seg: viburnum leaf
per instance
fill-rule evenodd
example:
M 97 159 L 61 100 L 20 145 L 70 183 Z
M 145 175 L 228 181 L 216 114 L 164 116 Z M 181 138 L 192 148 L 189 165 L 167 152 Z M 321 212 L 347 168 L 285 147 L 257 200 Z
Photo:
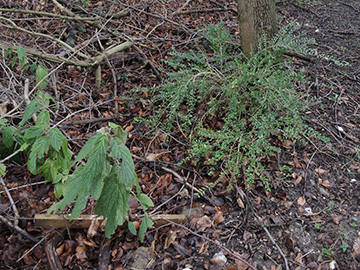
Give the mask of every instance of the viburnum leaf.
M 97 138 L 89 155 L 87 162 L 85 166 L 84 172 L 87 176 L 87 177 L 92 179 L 96 176 L 102 171 L 104 164 L 107 152 L 108 142 L 108 138 L 106 135 L 102 134 L 98 134 L 99 136 L 96 135 L 96 139 Z
M 41 106 L 36 99 L 32 99 L 25 109 L 22 120 L 19 124 L 19 126 L 22 126 L 27 120 L 31 118 L 31 117 L 34 113 L 38 112 L 38 111 L 41 107 Z
M 130 232 L 134 235 L 138 234 L 137 233 L 137 231 L 133 222 L 129 221 L 128 224 L 128 228 Z
M 44 111 L 41 111 L 37 117 L 36 124 L 38 126 L 48 126 L 48 125 L 50 121 L 50 115 L 48 111 L 46 110 L 42 110 Z
M 2 163 L 0 163 L 0 175 L 5 176 L 6 172 L 6 166 Z
M 94 200 L 98 200 L 101 194 L 103 188 L 104 182 L 105 177 L 110 173 L 112 167 L 108 161 L 105 161 L 102 172 L 96 176 L 92 182 L 91 186 L 89 190 L 89 194 L 93 196 Z
M 83 159 L 87 157 L 92 150 L 97 140 L 102 134 L 96 134 L 87 141 L 78 154 L 74 162 L 74 164 Z
M 149 228 L 153 226 L 153 221 L 148 217 L 146 213 L 145 212 L 145 216 L 140 226 L 140 230 L 139 233 L 140 237 L 140 241 L 143 242 L 144 240 L 145 234 L 148 228 Z
M 13 126 L 9 126 L 5 128 L 4 128 L 2 132 L 2 140 L 4 144 L 7 148 L 11 148 L 13 145 L 15 140 L 14 137 L 14 132 L 18 130 Z
M 39 135 L 43 134 L 44 130 L 45 130 L 46 126 L 32 126 L 25 132 L 24 137 L 24 139 L 29 139 L 27 140 L 38 137 Z
M 109 122 L 109 125 L 112 129 L 116 138 L 120 139 L 120 140 L 124 145 L 126 142 L 127 136 L 127 132 L 122 129 L 122 127 L 111 122 Z
M 139 201 L 146 211 L 149 207 L 153 207 L 154 206 L 153 202 L 146 194 L 142 193 L 141 194 L 137 196 Z
M 56 203 L 55 203 L 49 208 L 48 213 L 53 213 L 60 209 L 60 210 L 64 210 L 66 206 L 73 202 L 73 201 L 78 195 L 82 189 L 84 184 L 86 184 L 87 183 L 83 183 L 88 179 L 83 175 L 84 170 L 84 166 L 80 165 L 67 179 L 64 185 L 63 192 L 63 198 L 60 202 Z M 85 181 L 83 181 L 84 177 Z
M 41 89 L 45 89 L 48 83 L 48 78 L 44 78 L 48 75 L 48 71 L 43 65 L 39 64 L 36 70 L 36 83 L 39 83 L 42 79 L 43 81 L 39 84 L 39 88 Z
M 37 161 L 43 158 L 46 153 L 48 152 L 49 148 L 49 141 L 48 137 L 44 136 L 42 136 L 37 139 L 32 146 L 31 151 L 29 157 L 28 163 L 28 167 L 29 171 L 33 174 L 35 174 L 38 172 L 36 171 L 37 165 Z
M 65 140 L 67 143 L 67 140 L 65 136 L 61 133 L 61 131 L 56 128 L 51 128 L 49 132 L 49 137 L 50 143 L 54 149 L 58 152 L 59 152 Z
M 117 226 L 123 224 L 129 207 L 130 193 L 130 189 L 124 186 L 124 184 L 120 182 L 116 174 L 116 165 L 114 165 L 109 175 L 105 178 L 104 182 L 104 186 L 100 197 L 96 205 L 95 209 L 95 213 L 103 216 L 107 218 L 107 222 L 105 226 L 105 236 L 110 237 L 114 233 Z
M 23 47 L 19 46 L 17 48 L 17 53 L 19 61 L 19 66 L 23 66 L 25 61 L 26 53 L 25 49 Z
M 134 172 L 135 168 L 133 160 L 131 154 L 129 150 L 123 142 L 118 138 L 114 138 L 111 142 L 111 155 L 112 157 L 121 161 L 121 166 L 118 173 L 119 173 L 120 179 L 126 186 L 132 186 L 134 183 L 135 177 Z

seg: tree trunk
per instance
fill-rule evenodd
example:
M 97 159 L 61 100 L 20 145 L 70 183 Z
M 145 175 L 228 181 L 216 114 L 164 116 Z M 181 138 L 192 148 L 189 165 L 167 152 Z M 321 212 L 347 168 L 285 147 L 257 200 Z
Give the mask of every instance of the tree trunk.
M 276 20 L 275 0 L 238 0 L 238 14 L 239 28 L 242 48 L 245 54 L 250 57 L 253 52 L 257 51 L 259 39 L 263 32 L 269 37 L 271 37 L 277 31 Z

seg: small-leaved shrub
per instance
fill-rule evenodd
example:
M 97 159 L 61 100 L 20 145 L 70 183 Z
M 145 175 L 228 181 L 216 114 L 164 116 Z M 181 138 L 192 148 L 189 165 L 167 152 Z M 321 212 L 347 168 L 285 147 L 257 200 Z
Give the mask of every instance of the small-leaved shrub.
M 195 162 L 205 162 L 202 164 L 213 164 L 213 169 L 224 168 L 225 173 L 235 178 L 245 177 L 247 186 L 260 178 L 268 189 L 268 180 L 265 176 L 264 171 L 263 159 L 268 156 L 280 151 L 279 146 L 273 143 L 276 139 L 287 140 L 302 140 L 302 134 L 314 132 L 302 122 L 302 114 L 307 107 L 306 100 L 302 93 L 297 92 L 297 86 L 304 82 L 304 71 L 295 72 L 283 57 L 284 50 L 291 48 L 295 50 L 306 49 L 306 45 L 300 38 L 296 42 L 288 36 L 292 34 L 289 27 L 283 29 L 270 41 L 263 40 L 260 46 L 260 50 L 247 60 L 238 50 L 237 44 L 232 41 L 231 36 L 223 25 L 209 25 L 204 32 L 205 40 L 199 41 L 197 49 L 184 52 L 171 52 L 171 58 L 165 62 L 175 71 L 169 73 L 168 83 L 156 88 L 154 124 L 168 132 L 176 132 L 180 129 L 183 134 L 189 134 L 189 157 Z

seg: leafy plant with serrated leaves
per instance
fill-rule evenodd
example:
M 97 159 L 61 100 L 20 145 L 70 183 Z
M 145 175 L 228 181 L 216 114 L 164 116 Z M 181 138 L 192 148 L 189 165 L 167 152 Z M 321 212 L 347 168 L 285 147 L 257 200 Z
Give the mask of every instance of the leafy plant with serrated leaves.
M 2 142 L 5 147 L 13 151 L 25 151 L 28 158 L 27 165 L 30 172 L 35 175 L 43 176 L 45 180 L 55 184 L 55 195 L 59 198 L 62 194 L 63 179 L 69 172 L 71 165 L 72 152 L 68 149 L 68 142 L 66 138 L 59 129 L 50 126 L 50 115 L 48 109 L 51 101 L 56 102 L 49 94 L 38 91 L 35 99 L 29 103 L 24 112 L 22 121 L 16 126 L 3 124 L 2 135 Z M 36 114 L 35 123 L 28 121 Z
M 109 128 L 102 128 L 99 133 L 90 138 L 80 151 L 72 166 L 78 165 L 75 170 L 67 179 L 64 184 L 63 194 L 64 198 L 49 209 L 50 213 L 62 210 L 76 198 L 76 202 L 71 215 L 71 219 L 78 217 L 86 205 L 87 197 L 91 195 L 97 202 L 95 209 L 95 213 L 103 216 L 107 219 L 105 235 L 108 237 L 113 234 L 117 226 L 122 224 L 126 221 L 129 208 L 129 201 L 132 194 L 137 199 L 145 210 L 154 205 L 148 195 L 142 194 L 138 181 L 131 153 L 125 144 L 126 140 L 126 132 L 119 126 L 109 122 Z M 143 241 L 147 228 L 152 226 L 152 222 L 145 212 L 145 217 L 140 227 L 140 240 Z M 129 230 L 136 235 L 136 230 L 134 224 L 129 221 L 128 224 Z M 136 193 L 131 192 L 134 186 L 136 189 Z
M 30 74 L 32 74 L 36 73 L 36 83 L 39 84 L 38 88 L 43 89 L 45 89 L 48 83 L 48 79 L 47 78 L 48 72 L 46 68 L 41 64 L 36 64 L 38 63 L 34 62 L 30 65 L 29 61 L 27 57 L 25 49 L 21 46 L 17 46 L 16 53 L 13 54 L 13 53 L 13 48 L 9 48 L 5 51 L 4 55 L 4 59 L 5 59 L 10 56 L 13 55 L 12 61 L 11 65 L 13 68 L 16 64 L 17 61 L 22 74 L 25 70 L 28 70 Z
M 117 225 L 121 225 L 126 221 L 129 208 L 129 201 L 132 196 L 139 201 L 145 211 L 153 206 L 153 202 L 147 195 L 142 193 L 138 181 L 133 160 L 130 152 L 126 145 L 127 133 L 119 126 L 113 123 L 109 123 L 109 127 L 101 129 L 98 133 L 89 139 L 80 151 L 74 161 L 72 161 L 73 154 L 68 147 L 68 141 L 59 129 L 50 126 L 50 115 L 48 109 L 51 101 L 55 102 L 50 95 L 39 91 L 35 99 L 30 102 L 26 108 L 21 122 L 16 126 L 8 125 L 7 119 L 0 119 L 0 131 L 2 135 L 2 146 L 16 152 L 24 151 L 28 158 L 28 169 L 32 174 L 43 176 L 46 180 L 55 184 L 55 193 L 57 197 L 63 196 L 62 200 L 55 204 L 49 209 L 49 213 L 62 210 L 76 200 L 72 213 L 71 219 L 78 217 L 86 205 L 88 196 L 92 196 L 97 202 L 95 209 L 96 214 L 104 216 L 107 220 L 105 235 L 108 237 L 115 232 Z M 140 240 L 143 241 L 147 229 L 154 224 L 145 212 L 144 217 L 139 229 Z M 136 234 L 136 228 L 132 222 L 128 220 L 128 227 L 131 233 Z M 6 170 L 5 164 L 0 163 L 0 174 L 5 176 Z M 36 115 L 35 123 L 29 120 Z M 132 192 L 134 186 L 137 192 Z

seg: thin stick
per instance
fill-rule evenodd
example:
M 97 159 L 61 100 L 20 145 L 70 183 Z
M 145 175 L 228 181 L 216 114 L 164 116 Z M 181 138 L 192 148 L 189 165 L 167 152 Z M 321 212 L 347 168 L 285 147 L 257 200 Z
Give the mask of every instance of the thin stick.
M 11 222 L 1 215 L 0 216 L 0 220 L 5 224 L 10 227 L 14 229 L 22 235 L 31 241 L 36 243 L 39 240 L 29 234 L 18 226 L 11 223 Z
M 39 181 L 41 182 L 32 183 L 24 185 L 23 185 L 16 187 L 8 189 L 8 191 L 11 191 L 16 190 L 30 186 L 38 185 L 46 183 L 48 183 L 48 181 Z M 0 191 L 0 194 L 4 193 L 6 191 Z
M 1 184 L 2 184 L 7 195 L 10 202 L 12 208 L 14 212 L 15 219 L 14 220 L 14 226 L 18 226 L 18 224 L 20 217 L 19 213 L 12 197 L 8 189 L 7 188 L 5 183 L 1 175 L 0 174 L 0 178 Z
M 275 241 L 270 233 L 265 226 L 261 221 L 259 217 L 253 208 L 252 205 L 246 195 L 240 191 L 239 187 L 237 187 L 238 195 L 239 193 L 240 197 L 245 199 L 251 211 L 254 215 L 259 224 L 266 233 L 275 247 L 276 247 L 283 258 L 285 265 L 286 270 L 289 270 L 288 262 L 285 255 L 281 249 Z

